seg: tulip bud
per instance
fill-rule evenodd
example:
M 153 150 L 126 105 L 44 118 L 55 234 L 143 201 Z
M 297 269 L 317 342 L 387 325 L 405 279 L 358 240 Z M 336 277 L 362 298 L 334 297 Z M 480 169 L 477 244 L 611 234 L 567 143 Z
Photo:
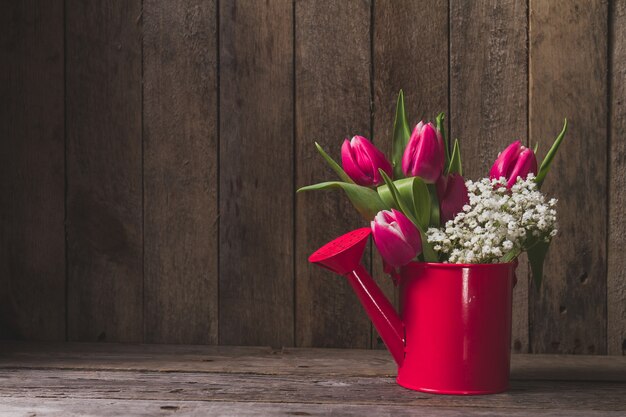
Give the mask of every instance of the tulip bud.
M 537 174 L 537 162 L 536 157 L 533 151 L 521 145 L 521 141 L 516 141 L 511 144 L 502 152 L 501 152 L 490 170 L 490 179 L 496 179 L 502 177 L 507 178 L 507 188 L 511 188 L 516 182 L 518 177 L 526 178 L 530 172 Z
M 392 166 L 381 151 L 374 146 L 370 141 L 361 136 L 354 136 L 350 141 L 346 139 L 343 144 L 341 152 L 343 169 L 354 182 L 363 186 L 377 186 L 385 182 L 380 174 L 379 169 L 383 169 L 391 178 L 392 174 Z
M 440 206 L 440 218 L 442 224 L 455 218 L 456 214 L 462 211 L 464 205 L 469 204 L 469 200 L 468 191 L 466 187 L 464 178 L 460 175 L 455 173 L 441 178 L 437 183 L 437 190 Z
M 432 123 L 425 124 L 421 121 L 415 127 L 403 155 L 402 162 L 402 170 L 407 177 L 418 176 L 428 183 L 435 183 L 442 173 L 445 161 L 445 151 L 443 139 L 441 134 Z
M 420 235 L 416 226 L 402 213 L 394 209 L 390 211 L 383 210 L 379 212 L 371 223 L 373 235 L 376 246 L 384 261 L 393 267 L 398 267 L 403 266 L 410 262 L 414 257 L 421 253 L 422 247 Z

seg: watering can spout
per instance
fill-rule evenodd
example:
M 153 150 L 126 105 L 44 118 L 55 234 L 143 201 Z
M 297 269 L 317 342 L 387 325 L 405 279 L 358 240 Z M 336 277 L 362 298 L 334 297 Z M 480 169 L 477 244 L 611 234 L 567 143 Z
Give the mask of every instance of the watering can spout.
M 404 357 L 404 334 L 403 325 L 399 315 L 367 271 L 360 263 L 369 236 L 371 232 L 369 228 L 361 228 L 348 233 L 324 245 L 309 257 L 309 261 L 346 277 L 376 329 L 389 350 L 398 366 L 402 364 Z

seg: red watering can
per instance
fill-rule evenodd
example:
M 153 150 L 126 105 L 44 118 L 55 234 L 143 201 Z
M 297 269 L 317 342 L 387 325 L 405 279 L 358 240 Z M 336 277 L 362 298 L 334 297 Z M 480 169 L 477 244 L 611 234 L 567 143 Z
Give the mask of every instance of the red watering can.
M 399 282 L 401 293 L 401 314 L 399 315 L 360 262 L 370 233 L 370 228 L 361 228 L 348 233 L 326 244 L 309 257 L 309 261 L 346 277 L 398 366 L 397 383 L 406 388 L 430 393 L 468 395 L 498 393 L 508 389 L 510 357 L 512 291 L 515 284 L 516 263 L 492 264 L 453 264 L 412 262 L 401 269 Z

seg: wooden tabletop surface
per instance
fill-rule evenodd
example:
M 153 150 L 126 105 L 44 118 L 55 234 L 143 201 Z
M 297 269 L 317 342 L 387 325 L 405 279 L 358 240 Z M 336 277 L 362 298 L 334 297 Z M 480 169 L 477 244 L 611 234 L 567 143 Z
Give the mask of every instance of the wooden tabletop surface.
M 395 366 L 386 351 L 254 347 L 92 344 L 68 343 L 64 344 L 0 342 L 0 416 L 62 416 L 85 415 L 101 416 L 138 415 L 258 416 L 267 415 L 292 416 L 343 415 L 352 416 L 412 416 L 416 415 L 457 416 L 533 415 L 538 416 L 626 416 L 626 356 L 512 355 L 511 389 L 503 394 L 466 397 L 425 394 L 404 389 L 394 383 Z

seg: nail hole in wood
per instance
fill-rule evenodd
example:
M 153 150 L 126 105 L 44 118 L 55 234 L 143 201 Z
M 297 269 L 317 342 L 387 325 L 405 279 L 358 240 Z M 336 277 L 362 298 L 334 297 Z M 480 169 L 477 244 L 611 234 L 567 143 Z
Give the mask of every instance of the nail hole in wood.
M 561 314 L 565 314 L 567 313 L 567 309 L 566 307 L 561 305 L 559 308 L 559 310 Z
M 582 284 L 586 284 L 588 281 L 588 273 L 585 271 L 583 271 L 579 278 L 579 280 Z

